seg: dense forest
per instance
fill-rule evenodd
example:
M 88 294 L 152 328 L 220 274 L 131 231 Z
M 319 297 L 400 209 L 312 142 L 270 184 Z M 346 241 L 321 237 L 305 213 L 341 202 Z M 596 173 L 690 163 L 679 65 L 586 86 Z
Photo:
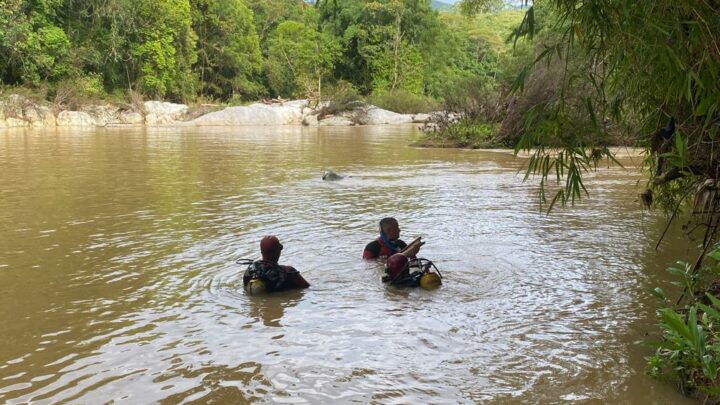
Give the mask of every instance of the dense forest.
M 486 87 L 493 87 L 498 76 L 508 77 L 515 72 L 504 71 L 499 61 L 511 48 L 496 35 L 506 35 L 522 18 L 522 12 L 510 11 L 492 27 L 485 26 L 488 20 L 466 18 L 455 13 L 434 11 L 429 0 L 326 1 L 310 4 L 300 0 L 87 0 L 1 0 L 0 5 L 0 79 L 4 86 L 20 86 L 34 89 L 50 100 L 70 89 L 87 97 L 126 96 L 133 91 L 146 97 L 188 102 L 202 100 L 240 102 L 269 97 L 321 99 L 326 86 L 348 89 L 359 94 L 380 96 L 397 93 L 417 101 L 438 100 L 464 80 L 484 78 Z

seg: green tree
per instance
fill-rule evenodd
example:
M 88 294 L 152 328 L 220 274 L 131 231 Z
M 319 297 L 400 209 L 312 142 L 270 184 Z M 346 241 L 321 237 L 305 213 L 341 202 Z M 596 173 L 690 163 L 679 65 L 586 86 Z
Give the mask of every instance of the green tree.
M 174 99 L 182 99 L 194 93 L 197 77 L 191 69 L 197 58 L 196 47 L 196 35 L 192 29 L 191 10 L 189 0 L 118 0 L 110 2 L 99 0 L 65 0 L 62 11 L 65 28 L 73 44 L 73 59 L 76 69 L 84 73 L 102 73 L 106 86 L 111 89 L 121 87 L 142 91 L 153 97 L 168 97 Z
M 330 36 L 304 24 L 292 21 L 285 21 L 279 25 L 270 37 L 268 44 L 268 76 L 271 87 L 276 94 L 292 96 L 303 95 L 317 101 L 321 100 L 322 83 L 331 73 L 340 49 L 336 41 Z
M 57 79 L 69 73 L 70 67 L 69 58 L 70 42 L 62 29 L 57 26 L 57 11 L 61 4 L 61 0 L 45 0 L 29 2 L 18 0 L 2 0 L 0 4 L 0 43 L 0 77 L 5 83 L 38 85 L 43 81 Z
M 247 3 L 254 15 L 255 25 L 262 48 L 266 51 L 267 47 L 266 44 L 269 36 L 281 22 L 288 21 L 304 22 L 305 11 L 309 6 L 302 0 L 247 0 Z
M 132 0 L 136 17 L 136 35 L 130 43 L 130 55 L 139 62 L 140 71 L 138 79 L 141 90 L 153 96 L 162 97 L 166 95 L 177 98 L 193 94 L 196 80 L 191 68 L 197 59 L 196 44 L 196 35 L 192 29 L 191 8 L 188 0 Z
M 343 56 L 337 65 L 336 76 L 350 82 L 363 91 L 367 92 L 374 91 L 379 92 L 403 89 L 421 93 L 425 82 L 425 73 L 422 62 L 426 57 L 440 25 L 436 14 L 430 7 L 429 0 L 382 0 L 368 1 L 351 0 L 340 2 L 333 0 L 321 1 L 317 6 L 320 13 L 323 29 L 340 39 L 343 50 Z
M 715 152 L 720 124 L 720 14 L 716 2 L 676 1 L 635 2 L 630 0 L 585 2 L 578 0 L 544 0 L 534 2 L 517 31 L 518 35 L 536 36 L 539 26 L 544 25 L 547 32 L 542 38 L 533 69 L 524 70 L 520 78 L 531 78 L 532 72 L 554 65 L 560 78 L 555 98 L 536 104 L 527 112 L 519 148 L 533 150 L 534 157 L 530 162 L 529 172 L 539 174 L 544 182 L 550 176 L 566 180 L 556 195 L 555 201 L 570 202 L 584 194 L 582 174 L 600 158 L 611 156 L 607 148 L 608 141 L 618 128 L 629 128 L 636 143 L 648 149 L 649 195 L 672 211 L 688 198 L 703 203 L 693 211 L 706 214 L 720 211 L 720 198 L 710 198 L 709 192 L 718 185 L 720 159 Z M 671 116 L 677 124 L 671 139 L 662 139 L 663 132 L 657 130 L 667 125 Z M 466 6 L 478 6 L 483 0 L 465 0 Z M 560 146 L 560 151 L 545 149 L 546 144 Z M 528 80 L 519 80 L 521 89 Z M 584 125 L 570 125 L 580 121 Z
M 195 68 L 199 75 L 202 93 L 225 99 L 236 97 L 247 98 L 255 97 L 263 91 L 258 77 L 262 68 L 262 57 L 258 37 L 255 30 L 252 13 L 241 0 L 192 0 L 193 27 L 198 36 L 197 47 L 198 59 Z
M 134 8 L 131 0 L 119 0 L 111 2 L 100 0 L 88 0 L 80 2 L 71 0 L 66 0 L 60 11 L 62 16 L 64 29 L 73 45 L 71 55 L 75 72 L 83 74 L 101 74 L 106 88 L 111 89 L 120 88 L 125 89 L 134 88 L 139 69 L 139 64 L 132 56 L 130 52 L 131 40 L 137 36 L 137 21 L 134 15 Z

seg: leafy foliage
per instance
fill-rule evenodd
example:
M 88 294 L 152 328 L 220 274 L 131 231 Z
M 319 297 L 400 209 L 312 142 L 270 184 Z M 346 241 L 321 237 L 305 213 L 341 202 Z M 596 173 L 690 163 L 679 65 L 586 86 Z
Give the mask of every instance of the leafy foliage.
M 336 77 L 350 82 L 363 92 L 380 92 L 402 89 L 415 93 L 422 93 L 425 75 L 422 67 L 424 63 L 423 57 L 432 54 L 424 51 L 436 40 L 434 36 L 440 27 L 437 15 L 431 8 L 428 1 L 406 0 L 378 0 L 372 1 L 348 0 L 343 2 L 333 1 L 322 1 L 318 6 L 324 29 L 339 39 L 343 48 L 343 54 L 336 66 Z
M 5 0 L 0 2 L 0 64 L 0 78 L 7 83 L 26 83 L 34 85 L 39 85 L 41 81 L 54 79 L 60 77 L 68 72 L 70 68 L 69 60 L 70 42 L 64 31 L 56 25 L 57 10 L 61 7 L 61 2 L 57 0 L 48 0 L 29 2 L 17 0 Z
M 251 11 L 239 0 L 192 0 L 193 29 L 198 37 L 197 45 L 198 59 L 195 69 L 199 75 L 203 94 L 208 94 L 221 99 L 240 98 L 253 98 L 264 92 L 257 79 L 262 69 L 262 56 L 260 50 L 260 43 L 255 28 Z
M 656 378 L 672 379 L 680 382 L 682 390 L 687 394 L 704 395 L 706 401 L 717 402 L 720 398 L 720 382 L 718 378 L 718 365 L 720 361 L 720 304 L 718 284 L 714 283 L 700 293 L 690 296 L 690 300 L 682 307 L 673 306 L 665 307 L 657 311 L 663 333 L 661 342 L 655 343 L 656 349 L 655 354 L 647 358 L 649 374 Z M 715 263 L 698 271 L 687 263 L 679 262 L 667 271 L 683 280 L 677 284 L 686 291 L 697 291 L 702 284 L 701 275 L 717 277 L 720 271 L 717 261 L 720 257 L 720 246 L 706 256 Z M 665 292 L 658 288 L 653 293 L 668 304 Z
M 284 94 L 292 96 L 304 96 L 317 101 L 321 100 L 322 83 L 331 73 L 334 63 L 340 51 L 339 44 L 330 36 L 302 23 L 291 21 L 286 21 L 280 24 L 269 39 L 268 54 L 268 79 L 271 87 L 276 94 Z
M 85 0 L 0 0 L 0 79 L 4 85 L 50 88 L 50 98 L 58 90 L 63 94 L 70 88 L 66 84 L 82 78 L 100 78 L 105 96 L 140 92 L 146 97 L 176 100 L 248 100 L 270 95 L 280 97 L 306 97 L 321 101 L 324 87 L 343 81 L 349 82 L 359 93 L 400 109 L 427 109 L 417 104 L 421 100 L 440 99 L 457 88 L 456 83 L 475 77 L 482 77 L 483 89 L 493 93 L 498 87 L 493 83 L 508 76 L 513 61 L 504 57 L 506 47 L 501 40 L 509 31 L 510 21 L 520 17 L 498 17 L 494 20 L 468 19 L 454 12 L 439 13 L 433 10 L 429 0 L 323 0 L 311 5 L 302 0 Z M 498 36 L 492 28 L 497 25 L 504 34 Z
M 400 113 L 408 114 L 413 113 L 427 113 L 443 109 L 439 102 L 432 98 L 427 96 L 414 94 L 404 90 L 395 90 L 397 91 L 383 93 L 372 95 L 366 98 L 368 103 L 384 109 Z
M 304 16 L 308 9 L 307 5 L 301 0 L 247 0 L 246 3 L 252 11 L 254 16 L 255 26 L 260 42 L 263 46 L 267 46 L 267 39 L 280 23 L 286 21 L 305 22 Z
M 565 170 L 570 179 L 557 193 L 555 201 L 572 202 L 577 193 L 583 171 L 582 166 L 593 167 L 597 158 L 609 158 L 607 153 L 591 153 L 598 150 L 604 151 L 615 130 L 629 127 L 637 144 L 653 149 L 648 165 L 655 166 L 661 158 L 675 156 L 679 152 L 671 145 L 666 152 L 653 147 L 655 131 L 673 117 L 678 124 L 677 135 L 687 144 L 686 165 L 667 165 L 666 169 L 675 168 L 679 175 L 668 176 L 655 169 L 650 187 L 659 192 L 673 190 L 667 183 L 682 177 L 694 177 L 680 193 L 704 183 L 706 179 L 717 180 L 720 161 L 714 151 L 720 120 L 717 107 L 720 100 L 720 83 L 717 79 L 720 63 L 720 15 L 714 2 L 668 1 L 638 3 L 630 0 L 585 2 L 577 0 L 542 0 L 530 7 L 516 34 L 539 38 L 533 67 L 550 69 L 559 80 L 554 96 L 536 101 L 526 109 L 519 150 L 534 151 L 538 161 L 551 161 L 563 167 L 568 162 L 582 162 L 581 170 Z M 516 87 L 522 91 L 535 70 L 528 68 L 522 72 Z M 550 172 L 533 168 L 529 173 L 539 175 L 543 183 Z M 541 147 L 552 144 L 562 149 L 562 155 Z M 474 8 L 483 1 L 466 0 L 466 7 Z

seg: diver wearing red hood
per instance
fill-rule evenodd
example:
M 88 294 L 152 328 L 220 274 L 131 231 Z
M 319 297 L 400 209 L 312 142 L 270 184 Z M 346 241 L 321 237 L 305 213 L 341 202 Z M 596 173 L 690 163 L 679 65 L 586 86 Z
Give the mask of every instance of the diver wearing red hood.
M 309 287 L 310 285 L 300 274 L 296 269 L 290 266 L 279 265 L 278 263 L 283 247 L 278 238 L 273 235 L 262 237 L 260 244 L 262 259 L 254 262 L 250 264 L 243 277 L 244 286 L 247 286 L 251 279 L 257 278 L 263 281 L 267 292 L 280 291 L 284 290 Z

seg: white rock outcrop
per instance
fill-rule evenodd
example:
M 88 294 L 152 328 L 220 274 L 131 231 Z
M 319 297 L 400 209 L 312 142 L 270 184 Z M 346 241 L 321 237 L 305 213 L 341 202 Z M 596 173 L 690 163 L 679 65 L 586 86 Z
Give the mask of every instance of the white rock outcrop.
M 118 122 L 119 124 L 134 125 L 140 125 L 144 124 L 145 120 L 142 114 L 134 111 L 127 110 L 119 112 Z
M 369 106 L 358 115 L 358 120 L 361 124 L 366 125 L 396 124 L 413 123 L 413 116 L 409 114 L 401 114 L 386 110 L 373 106 Z
M 4 102 L 0 102 L 0 110 L 2 110 L 6 119 L 9 118 L 22 118 L 24 109 L 33 105 L 32 101 L 22 96 L 15 94 L 8 97 Z
M 412 122 L 415 123 L 425 123 L 429 122 L 431 118 L 430 114 L 423 113 L 420 113 L 412 115 Z
M 33 106 L 24 109 L 23 114 L 23 119 L 27 122 L 29 126 L 38 128 L 47 127 L 56 127 L 56 120 L 55 116 L 53 112 L 49 107 L 33 105 Z
M 145 117 L 145 123 L 148 125 L 162 125 L 173 124 L 180 119 L 188 112 L 188 105 L 156 101 L 148 101 L 144 103 Z
M 5 121 L 7 128 L 20 128 L 28 126 L 28 122 L 22 119 L 18 118 L 10 117 L 5 120 Z
M 78 111 L 63 111 L 58 114 L 57 119 L 57 126 L 85 127 L 92 126 L 97 126 L 95 119 L 91 115 L 86 112 Z
M 105 126 L 119 122 L 119 107 L 114 106 L 110 105 L 95 105 L 83 108 L 82 111 L 88 113 L 94 120 L 97 126 Z
M 246 106 L 229 107 L 219 111 L 209 113 L 188 122 L 189 125 L 206 126 L 238 126 L 245 125 L 250 126 L 295 125 L 302 124 L 303 120 L 303 113 L 308 104 L 307 100 L 289 101 L 291 102 L 269 104 L 257 103 Z
M 355 122 L 351 119 L 347 117 L 343 116 L 329 116 L 319 121 L 319 126 L 350 126 L 355 125 Z
M 319 113 L 327 103 L 322 103 L 313 109 L 307 99 L 284 102 L 264 103 L 256 103 L 245 106 L 229 107 L 219 111 L 210 112 L 189 121 L 189 109 L 188 105 L 157 101 L 148 101 L 143 104 L 143 111 L 136 111 L 125 105 L 104 104 L 83 106 L 80 111 L 62 111 L 56 117 L 49 105 L 38 104 L 24 97 L 17 95 L 12 95 L 0 103 L 0 128 L 34 127 L 33 128 L 110 126 L 118 125 L 179 126 L 279 126 L 287 125 L 330 126 L 376 125 L 393 124 L 423 123 L 432 120 L 431 114 L 401 114 L 368 105 L 319 119 Z
M 317 114 L 309 114 L 304 116 L 302 123 L 305 126 L 309 126 L 314 127 L 319 125 L 319 121 L 318 116 Z

